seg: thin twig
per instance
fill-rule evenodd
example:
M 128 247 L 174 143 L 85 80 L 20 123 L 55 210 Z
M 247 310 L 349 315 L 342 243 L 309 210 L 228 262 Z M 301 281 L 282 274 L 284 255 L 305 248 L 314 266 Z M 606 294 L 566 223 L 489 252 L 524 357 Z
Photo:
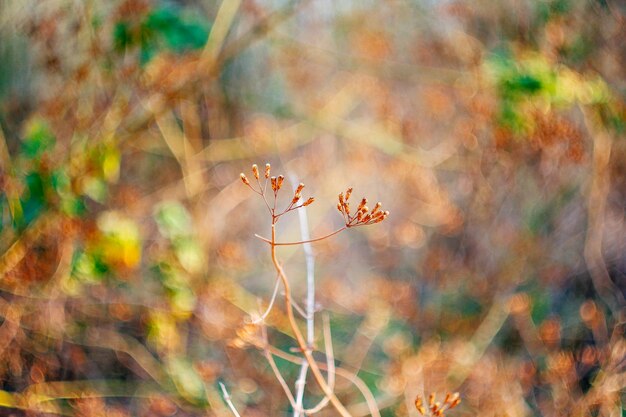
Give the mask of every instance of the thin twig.
M 323 240 L 341 232 L 347 229 L 347 226 L 345 226 L 331 233 L 321 237 L 313 239 L 299 241 L 293 242 L 274 242 L 273 244 L 271 240 L 257 234 L 253 235 L 256 237 L 265 242 L 274 246 L 283 246 L 303 244 L 312 243 Z
M 334 354 L 329 319 L 327 314 L 323 315 L 325 351 L 326 352 L 327 364 L 328 384 L 334 391 L 335 383 L 335 371 Z M 318 412 L 324 408 L 329 402 L 329 397 L 324 397 L 317 405 L 309 409 L 305 410 L 307 414 L 313 414 Z
M 241 417 L 234 405 L 228 392 L 225 386 L 222 382 L 218 382 L 221 388 L 224 400 L 227 404 L 232 412 L 236 417 Z
M 364 381 L 352 372 L 342 368 L 338 367 L 335 370 L 336 375 L 341 377 L 351 382 L 362 394 L 369 410 L 369 414 L 374 417 L 381 417 L 375 397 Z M 272 355 L 276 356 L 293 363 L 300 364 L 306 359 L 290 354 L 272 346 L 267 346 Z M 320 369 L 329 370 L 326 364 L 316 362 L 316 366 Z
M 280 372 L 272 355 L 269 348 L 269 344 L 267 336 L 267 330 L 265 326 L 262 326 L 261 330 L 264 343 L 263 348 L 264 354 L 276 378 L 283 389 L 291 405 L 294 409 L 297 407 L 292 393 L 284 378 Z
M 308 221 L 306 209 L 304 206 L 298 213 L 300 226 L 300 230 L 303 243 L 303 249 L 305 257 L 307 276 L 307 292 L 306 313 L 307 343 L 310 349 L 313 345 L 315 336 L 314 332 L 315 294 L 315 284 L 314 257 L 310 240 Z M 296 407 L 294 411 L 294 417 L 300 417 L 301 413 L 308 369 L 308 364 L 304 361 L 301 366 L 300 373 L 296 385 Z M 294 200 L 287 211 L 298 202 Z M 294 192 L 297 188 L 296 181 L 293 181 L 294 185 Z
M 308 369 L 308 363 L 303 360 L 300 370 L 298 378 L 295 383 L 296 389 L 296 404 L 294 408 L 294 417 L 300 417 L 303 411 L 303 401 L 305 388 L 306 384 L 306 380 Z
M 310 314 L 306 312 L 303 308 L 299 306 L 296 301 L 292 299 L 291 302 L 292 305 L 297 312 L 306 320 L 308 320 L 310 316 Z
M 285 303 L 287 316 L 291 327 L 299 347 L 308 363 L 312 373 L 317 383 L 326 396 L 330 397 L 330 401 L 340 415 L 344 417 L 351 417 L 351 415 L 327 384 L 317 364 L 297 323 L 293 312 L 293 308 L 291 302 L 291 290 L 289 282 L 285 273 L 277 258 L 276 247 L 276 228 L 275 219 L 273 219 L 272 226 L 271 253 L 272 261 L 276 270 L 280 275 L 285 291 Z
M 275 285 L 272 296 L 270 300 L 270 302 L 265 312 L 256 319 L 252 320 L 250 324 L 258 324 L 264 322 L 265 318 L 269 315 L 273 306 L 277 295 L 280 282 L 279 278 L 277 276 L 276 280 Z

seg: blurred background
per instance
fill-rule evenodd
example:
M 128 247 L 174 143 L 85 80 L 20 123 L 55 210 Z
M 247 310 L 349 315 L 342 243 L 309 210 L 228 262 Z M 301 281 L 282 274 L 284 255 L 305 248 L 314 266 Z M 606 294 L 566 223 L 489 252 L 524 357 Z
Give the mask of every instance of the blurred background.
M 175 0 L 10 0 L 0 2 L 0 416 L 230 416 L 217 383 L 225 383 L 240 414 L 250 417 L 293 415 L 288 401 L 260 351 L 240 339 L 245 319 L 267 305 L 276 279 L 267 247 L 253 233 L 269 236 L 270 220 L 262 200 L 240 183 L 239 172 L 270 162 L 274 173 L 285 175 L 288 190 L 301 181 L 316 202 L 306 208 L 312 237 L 332 232 L 344 223 L 335 206 L 338 193 L 353 185 L 355 198 L 381 202 L 392 214 L 381 224 L 349 230 L 314 245 L 319 309 L 329 313 L 336 365 L 361 379 L 373 393 L 383 416 L 418 416 L 414 396 L 459 391 L 463 402 L 448 416 L 625 416 L 626 348 L 624 337 L 626 274 L 625 3 L 612 0 L 395 1 Z M 284 247 L 279 252 L 299 303 L 305 298 L 306 267 L 302 247 Z M 288 352 L 294 345 L 280 296 L 267 322 L 273 346 Z M 362 396 L 352 383 L 338 377 L 336 393 L 355 416 L 369 415 Z M 278 224 L 279 241 L 300 239 L 298 216 L 292 212 Z M 284 377 L 292 387 L 300 366 L 277 358 Z M 320 398 L 320 391 L 310 379 L 304 403 L 309 407 Z M 318 348 L 323 351 L 322 328 L 318 319 Z M 315 415 L 336 416 L 331 407 Z

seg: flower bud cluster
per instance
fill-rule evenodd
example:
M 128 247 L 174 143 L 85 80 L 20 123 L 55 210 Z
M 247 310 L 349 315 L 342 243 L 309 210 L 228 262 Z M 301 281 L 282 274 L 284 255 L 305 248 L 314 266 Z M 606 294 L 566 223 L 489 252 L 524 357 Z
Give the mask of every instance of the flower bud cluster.
M 339 212 L 343 215 L 346 227 L 353 227 L 378 223 L 388 218 L 389 212 L 381 210 L 382 205 L 379 201 L 370 212 L 368 205 L 367 206 L 368 201 L 365 197 L 361 200 L 354 213 L 351 212 L 350 204 L 349 200 L 353 190 L 351 187 L 346 190 L 345 195 L 343 192 L 339 194 L 337 208 Z

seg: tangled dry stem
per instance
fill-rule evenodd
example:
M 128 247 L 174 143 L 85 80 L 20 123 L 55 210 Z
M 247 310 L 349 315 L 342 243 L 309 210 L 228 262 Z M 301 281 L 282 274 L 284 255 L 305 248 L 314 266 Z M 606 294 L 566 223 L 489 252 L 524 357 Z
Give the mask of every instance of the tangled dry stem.
M 272 369 L 294 409 L 308 414 L 321 410 L 329 402 L 342 417 L 351 417 L 350 413 L 334 393 L 334 359 L 329 359 L 329 364 L 325 367 L 329 374 L 327 381 L 314 357 L 311 344 L 307 342 L 296 320 L 290 283 L 285 271 L 278 258 L 277 251 L 278 246 L 296 245 L 321 241 L 339 233 L 349 228 L 374 224 L 382 221 L 388 216 L 390 212 L 380 210 L 382 205 L 378 202 L 371 212 L 367 206 L 367 200 L 363 197 L 355 213 L 351 213 L 348 201 L 353 190 L 349 187 L 345 194 L 340 192 L 338 208 L 345 222 L 344 226 L 327 235 L 317 238 L 293 242 L 278 242 L 276 238 L 276 224 L 283 215 L 294 210 L 310 205 L 314 202 L 314 198 L 310 197 L 302 203 L 302 192 L 305 186 L 301 182 L 296 188 L 294 194 L 286 208 L 281 211 L 277 210 L 278 195 L 284 181 L 284 176 L 271 177 L 271 164 L 266 164 L 263 174 L 265 181 L 261 181 L 261 174 L 256 164 L 251 167 L 256 186 L 254 186 L 244 173 L 240 174 L 241 181 L 262 198 L 271 217 L 271 239 L 254 235 L 270 245 L 272 263 L 284 288 L 284 299 L 286 314 L 292 331 L 304 359 L 301 363 L 306 363 L 312 374 L 317 384 L 324 394 L 324 398 L 312 409 L 300 410 L 302 389 L 298 391 L 299 397 L 295 399 L 274 361 L 265 330 L 263 327 L 265 355 Z M 357 386 L 365 397 L 373 417 L 381 417 L 373 397 L 367 387 Z M 330 342 L 330 331 L 325 331 L 327 357 L 332 358 L 332 342 Z M 273 197 L 273 202 L 268 201 L 267 194 L 268 183 L 270 184 Z M 299 381 L 302 385 L 305 381 Z

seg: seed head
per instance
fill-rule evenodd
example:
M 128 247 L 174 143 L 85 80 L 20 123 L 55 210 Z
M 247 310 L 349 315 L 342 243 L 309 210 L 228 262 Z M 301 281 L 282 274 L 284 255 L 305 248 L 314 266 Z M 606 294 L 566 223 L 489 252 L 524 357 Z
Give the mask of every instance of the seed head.
M 270 178 L 271 182 L 271 186 L 273 191 L 276 192 L 277 190 L 277 178 L 274 176 L 273 176 Z
M 308 198 L 306 202 L 303 205 L 303 207 L 307 206 L 311 204 L 315 201 L 314 197 L 309 197 L 311 198 Z
M 351 187 L 349 187 L 346 192 L 345 198 L 346 202 L 350 197 L 353 190 L 353 188 Z
M 270 169 L 271 167 L 269 163 L 266 163 L 264 176 L 265 176 L 266 179 L 270 177 Z
M 460 394 L 457 392 L 451 395 L 451 397 L 445 402 L 450 404 L 448 408 L 451 409 L 457 406 L 461 401 Z
M 417 397 L 416 395 L 415 401 L 414 403 L 417 410 L 421 415 L 425 415 L 426 414 L 426 410 L 423 405 L 423 401 L 421 397 L 418 395 Z
M 242 181 L 244 184 L 249 186 L 250 184 L 250 183 L 245 174 L 244 173 L 240 173 L 240 177 Z
M 281 188 L 284 180 L 284 176 L 283 175 L 279 175 L 277 178 L 277 191 Z
M 387 212 L 386 210 L 382 215 L 380 215 L 373 220 L 374 223 L 378 223 L 386 219 L 386 218 L 389 214 L 388 210 Z
M 360 201 L 354 214 L 350 214 L 350 206 L 348 200 L 352 193 L 353 189 L 349 187 L 344 194 L 343 192 L 338 195 L 338 200 L 337 209 L 344 217 L 346 227 L 351 227 L 374 224 L 383 220 L 389 212 L 382 212 L 380 209 L 382 205 L 380 202 L 376 203 L 376 204 L 371 212 L 367 205 L 368 201 L 367 198 L 362 198 Z
M 252 165 L 252 171 L 254 176 L 258 181 L 259 177 L 259 173 L 258 166 L 255 164 Z
M 451 394 L 447 393 L 443 402 L 443 404 L 435 400 L 435 394 L 433 393 L 428 396 L 428 407 L 426 410 L 422 397 L 418 395 L 415 399 L 414 404 L 417 410 L 422 416 L 429 417 L 444 417 L 446 411 L 455 407 L 460 403 L 460 397 L 458 393 Z
M 299 194 L 302 191 L 305 186 L 303 183 L 300 183 L 296 189 L 295 194 Z

